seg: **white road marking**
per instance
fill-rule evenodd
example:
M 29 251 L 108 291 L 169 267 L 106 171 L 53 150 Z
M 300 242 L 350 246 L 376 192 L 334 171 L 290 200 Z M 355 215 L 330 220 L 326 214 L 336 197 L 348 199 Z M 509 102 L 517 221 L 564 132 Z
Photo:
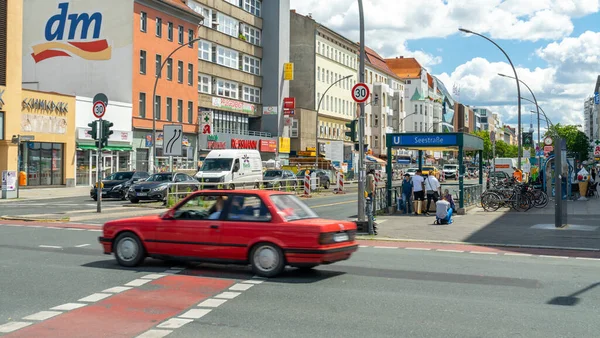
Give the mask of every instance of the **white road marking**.
M 102 230 L 100 229 L 88 229 L 88 231 L 95 232 L 102 232 Z
M 359 248 L 366 248 L 370 246 L 364 245 L 359 245 Z
M 162 338 L 168 335 L 174 331 L 171 330 L 149 330 L 136 337 L 137 338 Z
M 125 284 L 127 286 L 133 286 L 135 287 L 143 285 L 149 282 L 151 282 L 151 280 L 147 279 L 137 279 Z
M 44 226 L 34 225 L 28 225 L 28 227 L 35 228 L 41 228 Z
M 80 245 L 74 246 L 78 248 L 89 246 L 91 244 L 82 244 Z
M 5 226 L 12 227 L 20 227 L 24 225 L 12 224 L 4 224 Z
M 64 229 L 68 230 L 77 231 L 82 231 L 85 229 L 78 228 L 67 227 Z
M 158 325 L 157 324 L 157 328 L 174 329 L 175 329 L 179 328 L 188 323 L 193 321 L 193 319 L 172 318 L 168 320 Z
M 68 303 L 64 304 L 51 308 L 51 310 L 55 310 L 68 311 L 83 307 L 87 305 L 88 304 L 76 303 Z
M 252 287 L 254 285 L 249 284 L 245 284 L 240 283 L 236 284 L 235 284 L 229 288 L 229 290 L 236 291 L 245 291 Z
M 62 247 L 60 246 L 44 245 L 39 245 L 40 248 L 47 248 L 58 249 L 62 249 Z
M 179 316 L 181 318 L 185 318 L 198 319 L 204 316 L 212 311 L 213 310 L 207 309 L 192 309 Z
M 106 298 L 112 296 L 112 294 L 104 293 L 95 293 L 91 295 L 80 299 L 77 301 L 84 302 L 95 302 Z
M 8 322 L 8 323 L 1 325 L 0 326 L 0 333 L 8 333 L 21 329 L 30 325 L 34 323 L 28 322 Z
M 533 255 L 532 254 L 516 253 L 504 253 L 504 256 L 522 256 L 526 257 L 525 256 L 529 257 Z
M 412 247 L 408 247 L 404 249 L 411 250 L 416 250 L 425 251 L 429 251 L 432 249 L 428 248 L 422 248 Z
M 264 282 L 263 280 L 245 280 L 247 281 L 243 281 L 243 283 L 256 284 L 260 284 Z
M 560 256 L 544 255 L 539 255 L 539 257 L 550 258 L 554 258 L 567 259 L 570 257 L 564 256 Z
M 227 302 L 227 299 L 208 299 L 204 301 L 197 305 L 199 307 L 209 307 L 214 308 L 218 307 L 224 303 Z
M 160 274 L 151 274 L 147 275 L 140 278 L 146 279 L 148 279 L 155 280 L 163 277 L 166 275 Z
M 224 292 L 220 294 L 213 297 L 215 298 L 232 299 L 240 295 L 242 293 L 238 292 Z
M 132 289 L 132 287 L 128 287 L 118 286 L 117 287 L 113 287 L 102 291 L 102 293 L 119 293 L 128 290 Z
M 461 253 L 465 251 L 461 250 L 457 250 L 443 249 L 442 249 L 438 249 L 435 251 L 442 252 L 448 252 Z
M 57 227 L 45 227 L 48 229 L 61 229 L 61 230 L 65 228 Z
M 484 252 L 474 251 L 470 251 L 470 253 L 475 254 L 483 254 L 492 255 L 496 255 L 499 253 L 495 252 Z
M 600 259 L 600 258 L 596 258 L 582 257 L 577 257 L 574 259 L 584 260 L 588 260 L 599 261 Z
M 397 247 L 383 246 L 374 246 L 374 248 L 381 249 L 397 249 Z
M 48 319 L 63 313 L 64 312 L 58 311 L 42 311 L 22 318 L 25 320 L 36 320 L 40 321 Z

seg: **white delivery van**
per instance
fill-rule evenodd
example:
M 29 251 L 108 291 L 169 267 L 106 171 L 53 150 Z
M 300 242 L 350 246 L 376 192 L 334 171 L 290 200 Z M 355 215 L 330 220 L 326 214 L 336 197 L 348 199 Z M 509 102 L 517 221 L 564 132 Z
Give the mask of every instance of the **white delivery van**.
M 495 171 L 501 171 L 506 173 L 511 177 L 512 177 L 514 172 L 513 168 L 518 166 L 517 165 L 517 161 L 518 162 L 516 158 L 496 158 L 495 161 Z
M 236 187 L 254 187 L 255 183 L 262 180 L 263 170 L 262 162 L 260 154 L 258 150 L 248 150 L 227 149 L 223 150 L 211 150 L 204 160 L 201 168 L 195 176 L 200 182 L 215 183 L 224 183 L 227 188 L 233 189 Z

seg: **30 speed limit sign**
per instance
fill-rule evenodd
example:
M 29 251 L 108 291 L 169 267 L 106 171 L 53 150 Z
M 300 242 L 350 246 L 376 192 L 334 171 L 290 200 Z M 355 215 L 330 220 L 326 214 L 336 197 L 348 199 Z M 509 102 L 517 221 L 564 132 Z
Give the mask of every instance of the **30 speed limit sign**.
M 364 102 L 368 99 L 370 95 L 370 91 L 368 86 L 364 83 L 357 83 L 352 89 L 352 97 L 356 103 L 362 103 Z
M 106 105 L 101 101 L 95 101 L 93 105 L 93 115 L 97 118 L 101 118 L 104 116 L 106 109 Z

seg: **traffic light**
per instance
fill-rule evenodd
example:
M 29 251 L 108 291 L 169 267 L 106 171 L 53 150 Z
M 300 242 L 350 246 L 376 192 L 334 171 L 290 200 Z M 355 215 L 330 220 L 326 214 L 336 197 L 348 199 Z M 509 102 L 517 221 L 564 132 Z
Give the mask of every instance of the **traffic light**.
M 88 128 L 89 126 L 91 129 L 92 130 L 88 133 L 91 135 L 92 139 L 96 140 L 98 139 L 97 128 L 97 123 L 98 122 L 94 121 L 88 124 Z
M 102 120 L 102 132 L 101 147 L 103 148 L 107 146 L 108 146 L 108 142 L 109 136 L 113 134 L 113 131 L 110 129 L 115 125 L 111 122 L 106 120 Z
M 351 138 L 349 139 L 353 142 L 356 142 L 357 140 L 357 126 L 358 120 L 354 120 L 345 124 L 346 128 L 350 129 L 350 130 L 345 132 L 345 136 Z
M 533 145 L 533 133 L 529 132 L 522 134 L 522 146 L 527 147 L 532 147 Z

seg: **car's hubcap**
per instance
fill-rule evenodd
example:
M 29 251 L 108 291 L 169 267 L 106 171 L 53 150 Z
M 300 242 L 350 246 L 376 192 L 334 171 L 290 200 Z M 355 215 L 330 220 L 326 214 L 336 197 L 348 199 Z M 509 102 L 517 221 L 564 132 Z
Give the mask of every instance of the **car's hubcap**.
M 138 250 L 138 246 L 135 240 L 131 238 L 123 238 L 118 244 L 117 249 L 117 253 L 120 259 L 124 261 L 132 261 L 137 256 Z
M 273 270 L 278 264 L 279 258 L 278 254 L 273 248 L 269 247 L 260 247 L 255 253 L 254 258 L 257 268 L 265 272 Z

